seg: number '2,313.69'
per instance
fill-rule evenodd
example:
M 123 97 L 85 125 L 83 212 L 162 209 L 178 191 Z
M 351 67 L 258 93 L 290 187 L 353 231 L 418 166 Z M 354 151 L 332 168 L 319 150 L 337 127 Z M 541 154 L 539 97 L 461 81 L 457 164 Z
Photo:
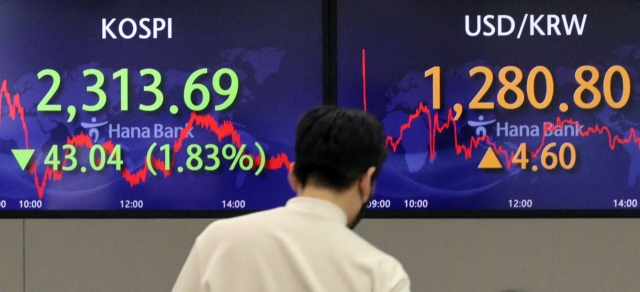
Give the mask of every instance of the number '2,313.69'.
M 226 98 L 224 102 L 213 107 L 217 111 L 223 111 L 233 104 L 238 94 L 239 88 L 239 79 L 236 73 L 230 68 L 221 68 L 214 73 L 212 79 L 212 87 L 215 93 Z M 184 89 L 184 103 L 191 111 L 201 111 L 207 108 L 211 102 L 211 94 L 208 87 L 196 82 L 200 77 L 208 73 L 208 68 L 202 68 L 192 73 L 186 81 Z M 102 110 L 107 103 L 107 95 L 104 88 L 105 82 L 105 76 L 103 72 L 97 69 L 87 69 L 82 72 L 84 77 L 95 80 L 95 84 L 87 86 L 86 91 L 92 93 L 97 100 L 94 104 L 83 104 L 81 109 L 87 112 L 96 112 Z M 139 71 L 140 77 L 150 76 L 152 80 L 151 84 L 143 86 L 143 91 L 152 95 L 153 102 L 139 104 L 139 111 L 152 112 L 158 110 L 164 103 L 164 94 L 159 88 L 162 82 L 162 75 L 155 69 L 147 68 Z M 39 80 L 49 76 L 53 82 L 51 87 L 37 106 L 37 110 L 41 112 L 61 112 L 63 107 L 59 104 L 55 104 L 53 100 L 61 85 L 61 78 L 59 73 L 52 69 L 44 69 L 37 74 Z M 112 79 L 120 81 L 120 111 L 129 111 L 129 69 L 124 68 L 112 73 Z

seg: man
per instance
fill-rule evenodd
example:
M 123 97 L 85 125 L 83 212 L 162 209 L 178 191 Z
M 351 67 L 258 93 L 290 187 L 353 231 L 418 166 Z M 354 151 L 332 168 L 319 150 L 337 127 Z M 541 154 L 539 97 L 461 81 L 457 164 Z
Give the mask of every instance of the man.
M 373 116 L 362 111 L 325 106 L 312 109 L 301 118 L 297 126 L 295 148 L 296 160 L 289 174 L 289 183 L 298 196 L 289 200 L 284 207 L 243 216 L 214 222 L 198 237 L 173 289 L 174 292 L 191 291 L 285 292 L 318 291 L 336 292 L 345 291 L 409 291 L 409 279 L 399 262 L 376 248 L 349 229 L 355 227 L 373 192 L 374 182 L 386 157 L 385 138 L 382 124 Z

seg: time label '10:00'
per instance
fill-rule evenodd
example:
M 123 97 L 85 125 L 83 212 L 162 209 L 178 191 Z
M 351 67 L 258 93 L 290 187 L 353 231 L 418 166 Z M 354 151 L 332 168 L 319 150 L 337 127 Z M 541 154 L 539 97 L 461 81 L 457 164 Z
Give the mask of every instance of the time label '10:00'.
M 412 200 L 404 200 L 405 206 L 405 208 L 411 208 L 409 209 L 417 208 L 421 208 L 419 209 L 426 208 L 427 208 L 429 204 L 427 199 L 419 199 L 415 200 L 411 199 Z

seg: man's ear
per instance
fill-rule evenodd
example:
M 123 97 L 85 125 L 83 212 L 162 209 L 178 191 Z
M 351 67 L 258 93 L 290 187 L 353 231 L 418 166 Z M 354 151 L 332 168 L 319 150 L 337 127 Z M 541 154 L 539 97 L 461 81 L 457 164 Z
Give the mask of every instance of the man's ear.
M 293 171 L 295 162 L 292 162 L 291 165 L 288 175 L 288 178 L 289 184 L 291 188 L 294 192 L 298 192 L 300 188 L 301 185 L 300 182 L 294 174 Z
M 361 179 L 359 185 L 359 189 L 361 197 L 362 203 L 366 203 L 370 198 L 369 198 L 372 194 L 373 190 L 373 186 L 372 177 L 375 171 L 376 171 L 376 167 L 372 166 L 368 168 L 366 172 Z

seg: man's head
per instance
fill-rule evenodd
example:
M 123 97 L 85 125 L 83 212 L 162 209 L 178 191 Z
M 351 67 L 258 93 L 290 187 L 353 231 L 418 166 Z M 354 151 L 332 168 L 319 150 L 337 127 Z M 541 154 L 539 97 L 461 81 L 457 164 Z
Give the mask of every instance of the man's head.
M 296 159 L 290 177 L 292 186 L 299 194 L 306 189 L 320 190 L 334 195 L 343 209 L 347 213 L 350 225 L 364 204 L 368 200 L 373 190 L 373 184 L 387 155 L 385 144 L 384 128 L 378 119 L 372 115 L 359 110 L 340 108 L 329 106 L 323 106 L 312 109 L 303 116 L 297 126 L 295 151 Z

